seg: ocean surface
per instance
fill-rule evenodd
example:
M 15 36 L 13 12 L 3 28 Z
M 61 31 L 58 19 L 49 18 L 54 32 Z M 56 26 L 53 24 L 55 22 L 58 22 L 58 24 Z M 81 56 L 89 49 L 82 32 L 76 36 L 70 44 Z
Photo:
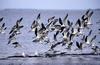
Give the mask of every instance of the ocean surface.
M 32 29 L 30 28 L 32 23 L 36 18 L 39 13 L 41 13 L 41 19 L 39 23 L 43 22 L 45 25 L 49 22 L 47 22 L 48 18 L 53 17 L 51 16 L 55 16 L 57 18 L 62 17 L 60 18 L 64 18 L 67 13 L 68 13 L 68 18 L 70 21 L 75 23 L 79 17 L 80 19 L 81 17 L 85 12 L 87 10 L 40 10 L 32 9 L 34 10 L 30 9 L 6 9 L 4 10 L 0 10 L 0 17 L 4 17 L 4 20 L 1 22 L 5 22 L 5 26 L 6 24 L 7 30 L 6 29 L 5 34 L 0 34 L 0 58 L 4 58 L 10 56 L 17 55 L 15 54 L 20 54 L 24 52 L 25 54 L 32 55 L 36 52 L 40 53 L 44 53 L 45 52 L 50 48 L 50 44 L 44 44 L 34 43 L 32 42 L 33 38 L 31 37 L 34 37 L 34 33 L 32 32 L 30 32 L 28 31 Z M 100 65 L 100 55 L 74 55 L 70 56 L 66 55 L 68 56 L 60 56 L 49 58 L 40 57 L 28 58 L 14 58 L 4 59 L 0 59 L 0 65 Z M 11 29 L 18 19 L 22 18 L 20 17 L 23 17 L 23 19 L 21 23 L 21 25 L 25 25 L 24 26 L 21 30 L 21 34 L 16 37 L 16 41 L 18 41 L 20 43 L 21 47 L 14 48 L 13 45 L 9 44 L 7 44 L 8 42 L 9 33 Z M 97 35 L 96 39 L 92 42 L 94 43 L 98 46 L 100 47 L 100 43 L 97 42 L 100 42 L 100 34 L 97 33 L 100 33 L 100 31 L 97 30 L 100 29 L 100 23 L 97 24 L 96 22 L 100 22 L 100 10 L 93 10 L 94 12 L 93 16 L 91 17 L 91 21 L 93 25 L 89 28 L 93 30 L 91 37 L 90 35 L 90 38 L 94 36 L 95 35 Z M 71 51 L 65 49 L 60 46 L 59 46 L 56 48 L 57 50 L 66 51 L 69 53 L 75 54 L 80 53 L 88 53 L 92 52 L 91 48 L 86 48 L 81 51 L 77 50 L 79 51 L 75 51 L 72 49 L 76 49 L 75 44 L 74 44 Z M 49 34 L 48 37 L 50 37 L 51 42 L 53 40 L 52 35 L 53 37 L 53 33 Z M 91 30 L 86 30 L 82 33 L 87 34 L 89 34 L 87 33 Z M 74 40 L 78 40 L 80 39 L 76 39 Z

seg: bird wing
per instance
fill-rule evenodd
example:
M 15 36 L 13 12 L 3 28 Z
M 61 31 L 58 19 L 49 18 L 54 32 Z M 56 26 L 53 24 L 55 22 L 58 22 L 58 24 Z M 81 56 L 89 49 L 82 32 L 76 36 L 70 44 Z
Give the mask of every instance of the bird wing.
M 59 18 L 59 22 L 62 26 L 63 25 L 62 20 L 63 19 Z

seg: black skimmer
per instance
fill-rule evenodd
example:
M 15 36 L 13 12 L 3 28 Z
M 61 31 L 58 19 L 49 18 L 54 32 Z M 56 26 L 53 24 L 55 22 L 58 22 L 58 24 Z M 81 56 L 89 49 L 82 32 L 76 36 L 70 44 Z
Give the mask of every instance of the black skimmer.
M 35 29 L 35 28 L 39 27 L 39 25 L 38 21 L 34 20 L 31 26 L 31 31 L 33 31 L 34 33 Z
M 79 28 L 77 29 L 78 33 L 77 36 L 82 35 L 83 35 L 83 31 L 84 33 L 83 29 Z
M 11 39 L 17 34 L 13 33 L 9 36 L 9 39 Z
M 94 12 L 89 10 L 88 11 L 85 15 L 86 16 L 85 21 L 86 24 L 88 25 L 92 25 L 91 20 L 91 16 L 92 16 Z
M 71 48 L 73 44 L 73 42 L 70 42 L 67 47 L 66 49 L 71 50 Z
M 66 27 L 64 23 L 61 18 L 59 18 L 59 22 L 61 26 L 61 33 Z
M 55 16 L 51 16 L 53 17 L 48 18 L 48 23 L 52 21 L 53 19 L 54 21 Z
M 68 27 L 72 27 L 73 23 L 74 22 L 70 22 L 70 20 L 67 20 L 67 23 Z
M 51 45 L 50 50 L 54 50 L 54 48 L 62 43 L 63 42 L 58 42 L 56 43 Z
M 4 26 L 6 25 L 5 24 L 4 22 L 0 28 L 0 33 L 5 33 L 5 30 L 8 28 Z
M 15 35 L 20 34 L 20 29 L 24 27 L 25 26 L 21 25 L 20 24 L 23 18 L 21 18 L 21 19 L 17 21 L 15 25 L 14 25 L 9 33 L 10 34 L 14 32 L 17 34 Z
M 85 15 L 88 15 L 90 13 L 91 9 L 88 9 L 85 13 Z
M 69 34 L 68 36 L 69 32 L 67 33 L 68 32 L 63 32 L 62 34 L 63 36 L 63 40 L 66 40 L 68 43 Z
M 63 25 L 62 26 L 66 27 L 68 25 L 67 21 L 68 15 L 67 13 L 66 15 L 62 21 L 63 21 Z
M 72 28 L 71 31 L 72 34 L 77 34 L 78 33 L 78 29 L 76 28 Z
M 0 22 L 3 21 L 4 17 L 2 17 L 1 19 L 0 17 Z
M 71 33 L 69 37 L 69 41 L 73 40 L 73 39 L 75 36 L 76 35 Z
M 47 29 L 50 27 L 53 22 L 52 20 L 51 22 L 49 22 L 46 26 Z
M 90 40 L 90 38 L 89 40 L 87 35 L 85 38 L 85 42 L 86 44 L 90 44 L 91 43 Z
M 88 35 L 86 36 L 90 36 L 92 34 L 92 30 L 90 30 Z
M 39 13 L 36 19 L 39 20 L 40 20 L 41 17 L 41 13 Z
M 62 46 L 66 45 L 67 44 L 70 42 L 70 38 L 69 40 L 70 36 L 70 33 L 68 32 L 63 32 L 62 35 L 63 35 Z
M 85 36 L 84 41 L 84 43 L 88 44 L 86 45 L 91 45 L 94 39 L 96 39 L 96 35 L 94 35 L 90 40 L 89 36 Z
M 94 54 L 98 54 L 100 52 L 100 48 L 97 46 L 92 46 L 92 49 Z
M 41 23 L 41 28 L 40 29 L 36 28 L 35 31 L 36 38 L 32 41 L 35 42 L 40 42 L 44 40 L 44 39 L 49 37 L 47 37 L 48 33 L 48 29 L 47 31 L 43 23 Z
M 96 35 L 94 35 L 90 41 L 91 43 L 95 38 L 96 40 Z
M 14 48 L 20 47 L 22 46 L 18 43 L 20 42 L 14 42 L 12 43 L 14 46 Z
M 56 31 L 61 31 L 62 32 L 65 27 L 64 25 L 63 27 L 63 23 L 61 19 L 61 18 L 57 19 L 56 19 L 52 22 L 51 20 L 52 23 L 51 28 L 52 32 L 53 30 Z M 55 24 L 57 23 L 58 20 L 59 22 L 59 24 Z
M 20 24 L 23 19 L 24 18 L 19 18 L 21 19 L 17 20 L 16 25 L 20 25 Z
M 59 31 L 57 31 L 55 35 L 54 33 L 54 40 L 57 41 L 57 38 L 56 38 L 59 33 Z
M 79 50 L 82 50 L 83 48 L 83 43 L 80 42 L 80 43 L 76 41 L 76 45 Z M 77 50 L 77 49 L 76 48 L 76 50 Z
M 62 19 L 60 17 L 59 20 L 60 25 L 63 25 Z
M 54 19 L 52 22 L 52 26 L 56 24 L 58 21 L 58 19 Z
M 75 27 L 82 29 L 84 28 L 83 25 L 84 24 L 79 18 L 75 24 Z
M 11 33 L 8 39 L 9 40 L 8 43 L 9 44 L 13 41 L 17 40 L 16 39 L 15 35 L 16 37 L 16 33 L 13 32 L 12 35 Z

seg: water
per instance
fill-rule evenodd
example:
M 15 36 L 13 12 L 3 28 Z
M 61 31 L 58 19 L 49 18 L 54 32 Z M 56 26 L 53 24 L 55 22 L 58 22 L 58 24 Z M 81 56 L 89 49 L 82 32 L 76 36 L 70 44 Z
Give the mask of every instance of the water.
M 44 58 L 39 58 L 41 57 L 35 58 L 13 58 L 6 60 L 0 60 L 0 65 L 70 65 L 68 64 L 73 65 L 78 65 L 76 64 L 81 65 L 100 65 L 100 56 L 95 56 L 89 55 L 91 56 L 67 56 L 65 57 L 66 56 L 62 57 L 64 56 L 60 57 Z
M 64 17 L 67 13 L 69 14 L 68 19 L 73 22 L 77 22 L 75 21 L 82 16 L 85 12 L 86 11 L 80 10 L 58 10 L 60 11 L 54 10 L 26 10 L 28 9 L 23 10 L 17 9 L 19 10 L 14 9 L 10 10 L 11 9 L 4 9 L 6 10 L 1 10 L 0 13 L 0 17 L 4 17 L 4 20 L 1 22 L 5 22 L 7 27 L 6 33 L 4 34 L 0 34 L 0 58 L 1 58 L 17 54 L 17 53 L 21 53 L 23 52 L 29 55 L 33 55 L 35 53 L 33 52 L 38 52 L 42 53 L 48 50 L 49 48 L 49 44 L 43 44 L 33 43 L 32 41 L 32 37 L 34 37 L 34 33 L 32 32 L 29 33 L 30 27 L 33 21 L 37 17 L 38 13 L 41 13 L 41 20 L 40 24 L 42 22 L 46 24 L 47 24 L 47 20 L 48 18 L 54 16 L 54 14 L 56 18 L 60 18 L 58 17 L 64 18 Z M 100 64 L 99 60 L 100 62 L 100 57 L 99 55 L 93 56 L 95 55 L 83 56 L 79 55 L 77 56 L 63 56 L 65 57 L 61 56 L 60 58 L 60 56 L 52 58 L 40 58 L 42 57 L 34 58 L 12 58 L 4 60 L 0 60 L 0 65 L 33 65 L 31 64 L 38 65 L 67 65 L 71 64 L 78 65 L 78 64 L 85 65 L 89 65 L 87 64 L 94 65 L 98 65 Z M 7 45 L 9 35 L 8 32 L 10 32 L 12 26 L 15 24 L 16 20 L 21 19 L 19 18 L 23 17 L 23 19 L 21 23 L 23 26 L 24 24 L 24 28 L 21 29 L 21 34 L 17 36 L 17 40 L 22 46 L 23 47 L 14 48 L 12 44 Z M 98 28 L 100 28 L 100 23 L 98 24 L 95 23 L 99 21 L 100 21 L 100 10 L 94 10 L 94 13 L 91 19 L 92 19 L 92 23 L 95 25 L 91 26 L 91 28 L 93 31 L 92 35 L 97 35 L 97 37 L 94 42 L 95 44 L 96 42 L 96 45 L 100 46 L 99 42 L 100 34 L 98 34 Z M 83 50 L 82 49 L 82 53 L 89 53 L 93 50 L 89 49 L 91 48 L 87 48 Z M 67 49 L 68 53 L 78 53 L 81 51 L 68 51 Z M 65 51 L 67 50 L 65 50 L 60 46 L 58 46 L 57 49 L 60 49 Z M 83 34 L 87 34 L 88 30 L 83 31 L 86 32 Z M 54 35 L 50 34 L 49 37 L 53 36 Z M 72 47 L 75 48 L 75 46 Z M 52 38 L 51 39 L 52 41 Z

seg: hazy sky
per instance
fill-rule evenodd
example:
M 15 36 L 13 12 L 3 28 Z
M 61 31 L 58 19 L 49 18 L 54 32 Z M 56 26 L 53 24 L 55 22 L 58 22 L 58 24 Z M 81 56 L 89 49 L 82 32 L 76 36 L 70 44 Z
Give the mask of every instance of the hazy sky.
M 33 8 L 38 9 L 85 9 L 92 8 L 93 9 L 100 8 L 100 0 L 0 0 L 0 9 L 4 9 L 8 8 L 6 9 L 11 8 L 15 8 L 18 9 L 16 8 L 20 9 L 18 8 L 28 9 L 26 8 L 31 9 L 35 9 Z

